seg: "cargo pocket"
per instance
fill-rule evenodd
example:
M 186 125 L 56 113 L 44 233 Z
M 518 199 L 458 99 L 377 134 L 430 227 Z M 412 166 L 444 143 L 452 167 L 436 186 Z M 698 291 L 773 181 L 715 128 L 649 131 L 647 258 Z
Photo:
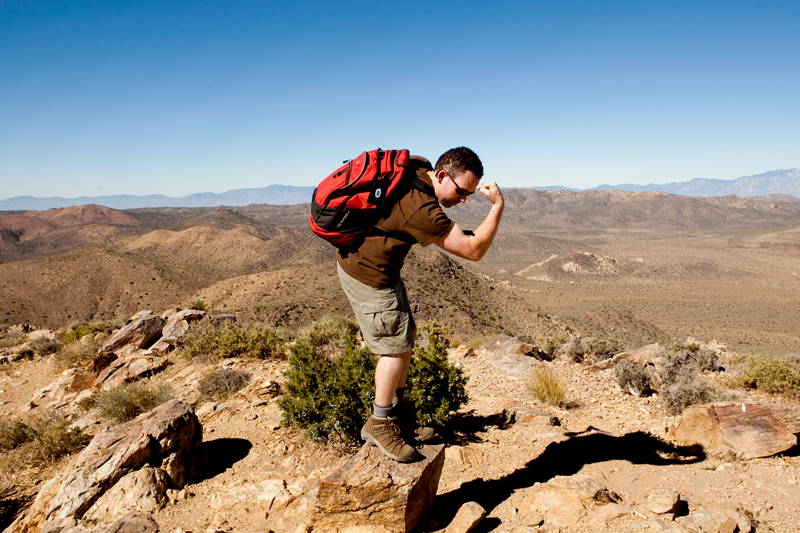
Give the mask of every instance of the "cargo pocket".
M 374 335 L 377 337 L 396 336 L 401 330 L 405 314 L 402 310 L 397 299 L 387 299 L 387 300 L 375 302 L 366 302 L 362 304 L 362 309 L 366 318 L 372 325 Z

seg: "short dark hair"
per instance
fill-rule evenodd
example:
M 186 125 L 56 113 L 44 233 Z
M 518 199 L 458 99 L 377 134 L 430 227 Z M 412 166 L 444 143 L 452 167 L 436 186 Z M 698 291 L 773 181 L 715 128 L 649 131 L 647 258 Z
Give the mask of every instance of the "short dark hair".
M 449 150 L 440 156 L 435 165 L 435 173 L 441 170 L 445 170 L 451 177 L 457 176 L 466 171 L 472 171 L 480 180 L 483 176 L 483 165 L 476 153 L 467 147 L 457 147 Z

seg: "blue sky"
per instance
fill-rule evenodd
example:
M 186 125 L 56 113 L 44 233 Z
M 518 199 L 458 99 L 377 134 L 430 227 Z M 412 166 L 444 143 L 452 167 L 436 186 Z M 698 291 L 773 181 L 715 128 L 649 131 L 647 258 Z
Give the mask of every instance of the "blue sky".
M 731 179 L 800 164 L 800 2 L 675 1 L 663 2 L 450 1 L 446 2 L 172 1 L 0 1 L 0 199 L 23 195 L 76 197 L 118 194 L 165 194 L 171 196 L 280 184 L 311 186 L 345 160 L 371 148 L 404 148 L 433 159 L 449 147 L 467 145 L 477 151 L 486 166 L 486 178 L 506 187 L 561 185 L 584 189 L 607 183 L 662 183 L 700 178 Z

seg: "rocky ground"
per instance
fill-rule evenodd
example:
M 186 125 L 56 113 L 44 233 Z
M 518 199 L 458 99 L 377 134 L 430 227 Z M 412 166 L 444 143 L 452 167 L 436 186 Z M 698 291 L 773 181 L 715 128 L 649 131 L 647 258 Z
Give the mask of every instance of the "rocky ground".
M 583 365 L 560 359 L 549 364 L 568 389 L 566 407 L 555 408 L 535 400 L 525 388 L 526 373 L 538 363 L 529 357 L 505 358 L 490 350 L 453 349 L 449 358 L 467 372 L 470 402 L 440 435 L 446 445 L 445 460 L 434 507 L 421 524 L 419 531 L 443 531 L 463 504 L 476 501 L 487 513 L 473 531 L 521 532 L 534 531 L 649 531 L 702 532 L 721 531 L 794 532 L 800 528 L 797 448 L 772 457 L 743 460 L 732 454 L 716 455 L 676 446 L 673 431 L 681 418 L 668 416 L 657 396 L 637 397 L 624 393 L 616 383 L 613 369 L 592 371 Z M 321 479 L 337 471 L 355 450 L 308 441 L 294 428 L 283 426 L 276 400 L 287 362 L 275 360 L 232 359 L 221 362 L 194 363 L 171 355 L 167 367 L 153 378 L 173 384 L 174 398 L 196 404 L 198 380 L 217 365 L 249 371 L 253 385 L 222 404 L 199 404 L 196 411 L 203 428 L 202 450 L 210 459 L 199 480 L 167 493 L 170 502 L 152 514 L 163 532 L 265 531 L 288 532 L 304 531 L 313 502 L 309 498 Z M 47 357 L 2 364 L 0 371 L 0 400 L 5 418 L 41 408 L 30 403 L 34 394 L 59 376 Z M 67 460 L 49 470 L 18 473 L 20 483 L 35 487 L 60 468 L 70 469 Z M 787 402 L 784 398 L 738 391 L 738 402 Z M 706 379 L 723 385 L 725 372 L 705 375 Z M 98 419 L 85 429 L 97 434 L 103 425 Z M 679 500 L 676 516 L 661 512 Z

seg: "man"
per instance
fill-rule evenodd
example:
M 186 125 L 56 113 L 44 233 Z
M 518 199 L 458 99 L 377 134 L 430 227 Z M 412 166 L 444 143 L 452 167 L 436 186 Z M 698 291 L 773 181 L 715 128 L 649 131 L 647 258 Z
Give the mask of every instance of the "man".
M 356 249 L 340 250 L 337 259 L 337 270 L 344 291 L 350 301 L 366 344 L 379 357 L 375 373 L 375 397 L 372 414 L 362 429 L 361 436 L 369 444 L 376 446 L 386 455 L 396 461 L 407 462 L 414 458 L 416 452 L 407 440 L 425 441 L 433 436 L 433 428 L 416 428 L 414 409 L 404 402 L 405 387 L 416 332 L 416 328 L 400 272 L 405 258 L 414 242 L 426 246 L 433 244 L 461 258 L 477 261 L 487 252 L 495 236 L 504 208 L 504 197 L 495 183 L 478 184 L 483 175 L 483 166 L 477 155 L 467 147 L 450 149 L 440 157 L 433 168 L 425 158 L 412 157 L 407 171 L 432 187 L 433 196 L 413 187 L 393 205 L 391 212 L 377 223 L 376 228 Z M 463 202 L 477 190 L 493 204 L 490 212 L 474 233 L 466 233 L 443 212 L 442 207 L 451 207 Z

